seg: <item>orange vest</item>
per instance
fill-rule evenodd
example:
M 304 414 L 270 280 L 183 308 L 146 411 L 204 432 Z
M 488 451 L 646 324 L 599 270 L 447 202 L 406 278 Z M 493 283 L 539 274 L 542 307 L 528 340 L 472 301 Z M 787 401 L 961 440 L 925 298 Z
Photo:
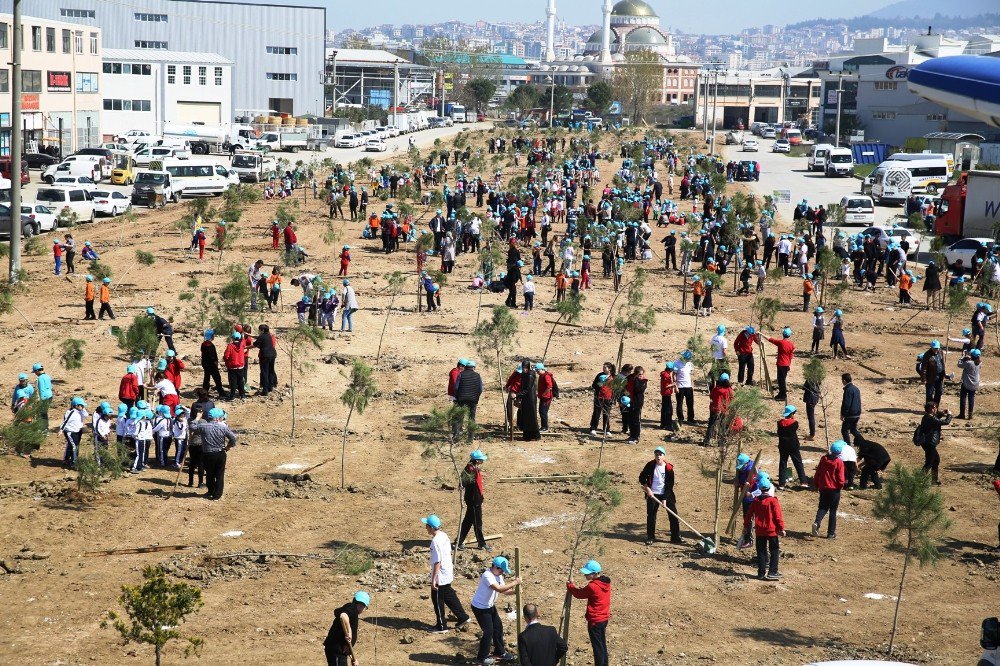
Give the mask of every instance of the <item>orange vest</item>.
M 814 293 L 815 289 L 812 280 L 804 280 L 803 285 L 803 294 L 810 294 Z
M 110 289 L 105 285 L 100 286 L 100 303 L 108 303 L 110 300 Z
M 95 298 L 95 290 L 94 286 L 92 282 L 87 282 L 85 288 L 85 301 L 93 301 Z

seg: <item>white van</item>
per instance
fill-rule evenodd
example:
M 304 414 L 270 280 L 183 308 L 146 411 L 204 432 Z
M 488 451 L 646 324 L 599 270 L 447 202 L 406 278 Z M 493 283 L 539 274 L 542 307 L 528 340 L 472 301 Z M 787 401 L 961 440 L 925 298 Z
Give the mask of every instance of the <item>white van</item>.
M 54 209 L 57 215 L 61 213 L 64 208 L 68 208 L 75 212 L 79 221 L 94 223 L 96 216 L 95 206 L 88 192 L 83 189 L 68 187 L 40 187 L 36 193 L 34 202 L 42 204 L 49 208 Z
M 49 184 L 54 183 L 56 178 L 66 176 L 85 176 L 90 178 L 95 182 L 100 182 L 102 175 L 101 157 L 94 155 L 72 155 L 65 158 L 61 163 L 49 166 L 42 172 L 42 180 Z
M 165 146 L 148 146 L 137 151 L 134 156 L 135 164 L 141 167 L 148 167 L 151 161 L 168 159 L 176 156 L 176 151 L 173 147 Z
M 884 166 L 880 165 L 870 176 L 871 184 L 871 195 L 875 203 L 880 205 L 889 204 L 903 204 L 911 192 L 911 174 L 907 169 L 895 163 L 889 163 Z
M 834 148 L 829 151 L 826 161 L 825 174 L 827 177 L 836 176 L 849 176 L 853 174 L 854 163 L 852 151 L 848 148 Z
M 808 158 L 808 169 L 811 171 L 825 171 L 829 154 L 835 147 L 831 144 L 815 144 Z
M 183 196 L 218 196 L 229 190 L 230 184 L 228 169 L 209 159 L 194 159 L 188 160 L 166 159 L 163 164 L 163 169 L 171 176 L 171 180 L 175 187 L 181 190 Z
M 944 189 L 953 174 L 954 160 L 950 155 L 929 153 L 897 153 L 889 157 L 879 165 L 879 168 L 903 168 L 909 173 L 911 182 L 911 189 L 914 194 L 936 194 Z

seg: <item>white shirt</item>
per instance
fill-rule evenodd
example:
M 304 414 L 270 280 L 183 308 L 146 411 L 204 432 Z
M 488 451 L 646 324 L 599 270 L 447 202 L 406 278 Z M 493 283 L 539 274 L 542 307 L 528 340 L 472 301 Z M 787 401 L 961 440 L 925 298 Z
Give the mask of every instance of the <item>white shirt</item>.
M 675 377 L 678 388 L 692 388 L 692 375 L 693 365 L 690 361 L 686 362 L 679 360 L 675 363 Z
M 856 450 L 853 446 L 845 444 L 842 451 L 838 457 L 844 462 L 857 462 L 857 454 Z
M 454 578 L 451 548 L 451 542 L 445 531 L 438 529 L 431 541 L 430 548 L 430 561 L 432 581 L 433 583 L 433 570 L 435 564 L 440 564 L 437 579 L 438 586 L 446 585 L 452 583 Z
M 778 254 L 790 254 L 791 247 L 791 243 L 786 239 L 784 239 L 779 241 L 777 248 Z
M 173 383 L 165 378 L 155 384 L 155 390 L 163 396 L 173 395 L 177 395 L 177 390 Z
M 665 464 L 658 464 L 654 466 L 653 474 L 650 487 L 651 492 L 656 495 L 662 494 L 665 486 L 665 471 L 666 465 Z
M 500 593 L 492 589 L 491 585 L 504 586 L 504 580 L 502 575 L 496 576 L 492 573 L 491 569 L 486 569 L 480 577 L 477 589 L 471 601 L 472 606 L 483 610 L 493 608 Z
M 341 307 L 345 309 L 358 309 L 358 304 L 356 298 L 355 292 L 352 286 L 348 285 L 343 289 L 341 301 Z
M 153 420 L 152 425 L 152 430 L 155 435 L 169 435 L 170 429 L 170 419 L 162 416 L 157 415 Z
M 143 441 L 152 441 L 152 424 L 150 420 L 145 418 L 140 418 L 134 422 L 134 436 L 136 440 Z
M 74 433 L 81 432 L 89 415 L 85 409 L 79 410 L 72 408 L 64 414 L 64 423 L 61 429 L 63 432 Z
M 526 281 L 523 285 L 522 289 L 524 294 L 535 294 L 535 286 L 533 281 Z
M 140 385 L 145 385 L 145 380 L 146 372 L 150 369 L 151 365 L 148 359 L 143 358 L 134 362 L 133 364 L 137 370 L 136 374 Z
M 171 425 L 171 433 L 174 439 L 185 441 L 188 439 L 188 422 L 186 418 L 179 418 L 179 417 L 172 420 Z
M 100 418 L 94 423 L 94 431 L 99 438 L 103 440 L 107 440 L 109 436 L 111 427 L 110 419 Z
M 718 360 L 725 359 L 726 355 L 726 351 L 728 348 L 728 342 L 724 335 L 716 335 L 712 337 L 711 342 L 713 358 Z

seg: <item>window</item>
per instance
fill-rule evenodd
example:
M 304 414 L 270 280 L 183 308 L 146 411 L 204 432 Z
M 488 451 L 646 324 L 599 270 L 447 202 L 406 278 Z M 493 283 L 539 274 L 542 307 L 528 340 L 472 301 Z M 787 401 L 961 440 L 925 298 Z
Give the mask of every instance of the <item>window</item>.
M 81 93 L 94 93 L 98 92 L 98 73 L 76 72 L 76 92 Z
M 4 49 L 8 48 L 8 24 L 4 22 L 5 23 L 0 23 L 0 49 Z
M 32 51 L 42 51 L 42 28 L 39 26 L 31 26 Z
M 874 84 L 874 89 L 877 91 L 893 91 L 897 90 L 898 86 L 898 82 L 894 81 L 875 81 Z
M 266 75 L 267 80 L 284 81 L 297 81 L 297 73 L 277 73 L 267 72 Z
M 90 54 L 95 56 L 98 52 L 98 33 L 92 32 L 90 35 Z
M 931 121 L 943 121 L 947 120 L 947 115 L 944 113 L 934 113 L 926 115 L 926 120 Z
M 135 13 L 134 17 L 136 21 L 151 22 L 167 22 L 169 17 L 165 14 L 141 13 Z
M 175 84 L 176 72 L 176 65 L 167 65 L 167 84 Z
M 83 31 L 76 31 L 74 34 L 74 46 L 76 54 L 83 54 Z
M 896 113 L 892 111 L 872 111 L 872 119 L 877 120 L 894 120 L 896 117 Z
M 22 70 L 22 92 L 29 93 L 37 93 L 42 91 L 42 78 L 40 70 Z
M 71 52 L 71 31 L 67 29 L 62 29 L 62 53 L 67 54 Z
M 191 66 L 183 66 L 183 85 L 191 85 Z
M 5 69 L 0 69 L 0 93 L 9 93 L 9 80 L 10 74 L 9 70 Z
M 139 40 L 134 40 L 134 48 L 164 50 L 168 49 L 167 42 L 163 41 Z
M 95 11 L 93 10 L 60 8 L 60 15 L 64 17 L 77 18 L 95 18 Z
M 201 66 L 198 69 L 199 85 L 203 86 L 207 84 L 207 67 Z
M 267 46 L 265 51 L 269 54 L 284 55 L 297 55 L 297 47 L 287 47 L 271 46 Z
M 214 67 L 215 86 L 221 86 L 223 81 L 223 67 Z
M 49 53 L 56 53 L 56 29 L 53 27 L 46 27 L 46 51 Z

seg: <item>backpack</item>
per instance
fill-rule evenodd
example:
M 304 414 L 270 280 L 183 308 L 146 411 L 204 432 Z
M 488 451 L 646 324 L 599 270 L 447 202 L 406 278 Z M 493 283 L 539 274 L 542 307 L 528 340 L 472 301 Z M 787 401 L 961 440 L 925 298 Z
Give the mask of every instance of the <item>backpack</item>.
M 1000 647 L 1000 618 L 994 617 L 983 619 L 982 626 L 982 634 L 980 642 L 981 647 L 987 650 L 993 650 Z
M 927 439 L 926 434 L 923 429 L 922 425 L 918 425 L 913 434 L 912 441 L 915 446 L 921 446 L 927 443 Z

